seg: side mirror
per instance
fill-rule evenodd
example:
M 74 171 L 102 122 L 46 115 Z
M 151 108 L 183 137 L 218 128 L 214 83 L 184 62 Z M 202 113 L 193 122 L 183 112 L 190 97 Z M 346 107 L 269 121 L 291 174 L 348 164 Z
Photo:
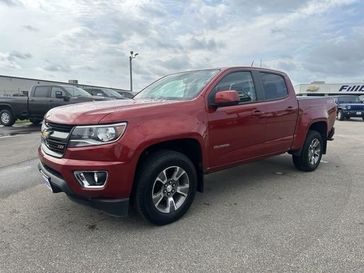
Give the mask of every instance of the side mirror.
M 223 91 L 220 91 L 215 94 L 215 98 L 214 103 L 216 107 L 229 106 L 238 105 L 240 101 L 239 93 L 237 91 L 233 90 L 227 90 Z

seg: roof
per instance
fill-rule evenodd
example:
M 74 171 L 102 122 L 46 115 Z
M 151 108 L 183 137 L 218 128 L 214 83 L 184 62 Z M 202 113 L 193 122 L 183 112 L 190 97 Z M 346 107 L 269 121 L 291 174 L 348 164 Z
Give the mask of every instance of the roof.
M 123 91 L 129 91 L 129 90 L 118 88 L 93 85 L 79 83 L 77 84 L 66 82 L 56 81 L 52 80 L 48 80 L 33 78 L 22 77 L 14 76 L 0 75 L 0 78 L 7 78 L 23 80 L 40 81 L 44 82 L 48 82 L 52 84 L 59 85 L 65 85 L 70 86 L 68 85 L 85 86 L 99 88 L 106 88 L 118 90 Z

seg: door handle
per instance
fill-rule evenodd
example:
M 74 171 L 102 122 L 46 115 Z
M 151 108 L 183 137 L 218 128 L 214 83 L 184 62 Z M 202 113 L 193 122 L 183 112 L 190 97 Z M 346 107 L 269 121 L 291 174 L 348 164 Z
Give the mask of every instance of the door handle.
M 263 114 L 263 112 L 259 110 L 254 110 L 253 112 L 252 110 L 252 115 L 255 116 L 259 116 Z
M 286 111 L 292 111 L 293 110 L 293 106 L 288 106 L 286 109 Z

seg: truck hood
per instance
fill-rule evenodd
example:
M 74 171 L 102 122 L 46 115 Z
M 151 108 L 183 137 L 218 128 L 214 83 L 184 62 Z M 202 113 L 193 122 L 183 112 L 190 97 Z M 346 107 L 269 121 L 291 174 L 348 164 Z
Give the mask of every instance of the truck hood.
M 99 101 L 88 102 L 84 103 L 72 104 L 51 109 L 45 116 L 46 120 L 54 123 L 75 125 L 96 124 L 100 123 L 104 118 L 112 113 L 115 116 L 119 117 L 118 121 L 122 121 L 122 119 L 128 118 L 127 112 L 138 112 L 142 111 L 148 115 L 148 108 L 154 108 L 162 105 L 176 103 L 181 103 L 177 101 L 145 100 L 131 100 L 121 100 Z M 106 121 L 101 123 L 108 123 L 107 119 Z

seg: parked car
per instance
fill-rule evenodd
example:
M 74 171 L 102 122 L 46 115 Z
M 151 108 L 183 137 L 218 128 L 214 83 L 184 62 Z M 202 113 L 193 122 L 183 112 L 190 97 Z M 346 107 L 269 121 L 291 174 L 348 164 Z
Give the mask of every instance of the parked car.
M 297 98 L 290 80 L 286 74 L 278 71 L 249 67 L 227 68 L 192 71 L 168 75 L 153 83 L 140 92 L 133 100 L 123 100 L 111 102 L 97 102 L 93 104 L 83 104 L 78 107 L 65 106 L 50 110 L 45 116 L 39 153 L 40 162 L 38 167 L 45 184 L 54 192 L 65 192 L 71 199 L 103 210 L 110 214 L 121 216 L 127 215 L 130 201 L 144 218 L 157 225 L 167 224 L 177 220 L 189 209 L 197 190 L 203 192 L 205 174 L 231 167 L 236 165 L 285 153 L 292 154 L 294 166 L 301 171 L 313 171 L 319 166 L 322 155 L 327 152 L 327 142 L 333 138 L 336 106 L 333 98 L 325 97 L 318 98 L 304 97 Z
M 109 98 L 118 99 L 126 99 L 116 91 L 111 89 L 103 88 L 82 88 L 90 94 L 94 96 L 109 97 Z
M 17 119 L 23 120 L 28 118 L 34 124 L 38 124 L 43 120 L 43 116 L 51 109 L 58 106 L 83 102 L 105 100 L 109 100 L 108 98 L 92 96 L 82 89 L 69 85 L 34 85 L 31 89 L 29 97 L 0 97 L 0 123 L 5 126 L 12 126 Z
M 132 93 L 133 92 L 125 91 L 116 91 L 125 98 L 127 99 L 131 99 L 136 95 Z
M 337 119 L 340 120 L 349 119 L 352 117 L 360 117 L 364 120 L 364 103 L 360 100 L 359 96 L 351 95 L 346 95 L 344 96 L 339 96 L 335 98 L 335 102 L 336 102 L 338 108 L 337 115 Z

